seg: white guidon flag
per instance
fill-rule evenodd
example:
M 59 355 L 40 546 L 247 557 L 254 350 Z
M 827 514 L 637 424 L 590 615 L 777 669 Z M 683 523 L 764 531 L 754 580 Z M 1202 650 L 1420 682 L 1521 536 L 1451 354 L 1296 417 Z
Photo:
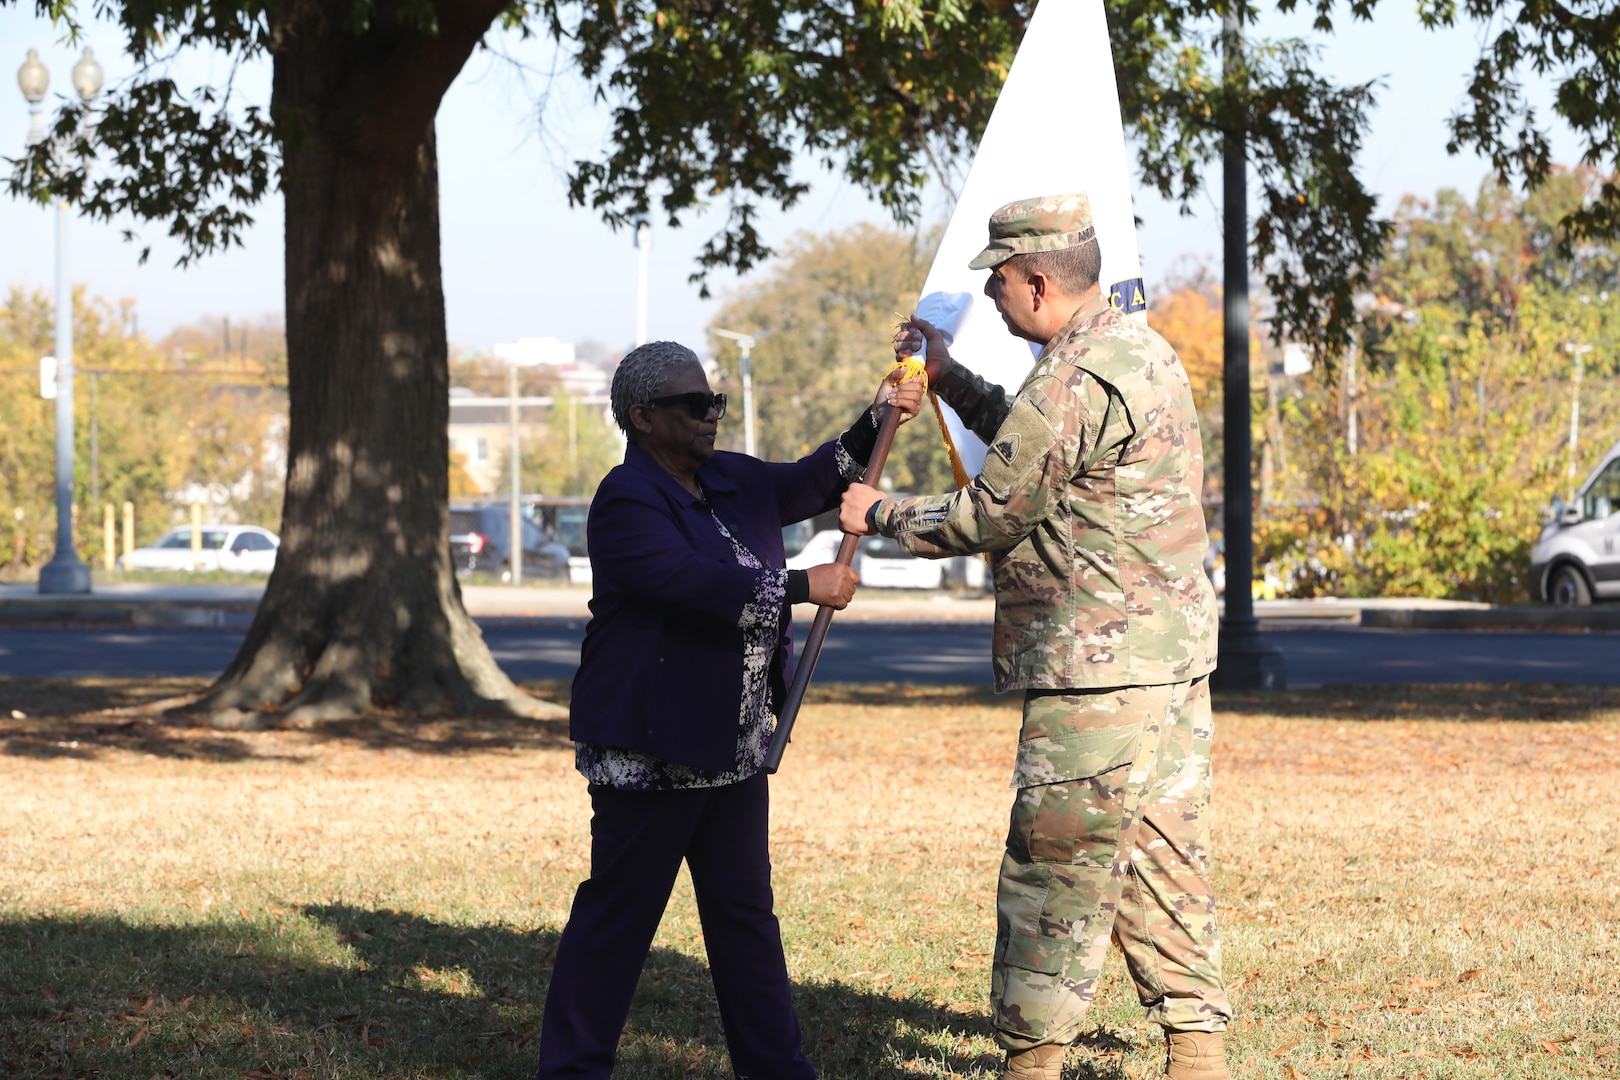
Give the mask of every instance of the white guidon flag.
M 1022 383 L 1040 349 L 1012 336 L 982 291 L 988 271 L 967 268 L 987 242 L 989 215 L 1005 203 L 1032 197 L 1083 192 L 1089 197 L 1102 257 L 1101 284 L 1116 306 L 1130 314 L 1146 311 L 1137 245 L 1130 181 L 1115 78 L 1102 0 L 1043 0 L 1031 18 L 926 279 L 917 314 L 943 329 L 959 362 L 1013 393 Z M 967 476 L 978 474 L 986 448 L 942 401 L 938 406 Z

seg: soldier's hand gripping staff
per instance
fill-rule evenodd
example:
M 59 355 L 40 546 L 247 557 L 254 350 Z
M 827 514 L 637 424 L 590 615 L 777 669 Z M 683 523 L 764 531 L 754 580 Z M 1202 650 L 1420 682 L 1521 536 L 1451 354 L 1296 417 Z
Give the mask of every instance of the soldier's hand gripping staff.
M 1111 936 L 1119 938 L 1142 1003 L 1167 1034 L 1166 1075 L 1173 1080 L 1228 1080 L 1221 1038 L 1231 1014 L 1221 977 L 1215 903 L 1208 878 L 1211 711 L 1206 677 L 1215 668 L 1216 598 L 1201 563 L 1207 544 L 1200 498 L 1204 462 L 1196 413 L 1186 374 L 1171 347 L 1156 332 L 1112 309 L 1097 284 L 1101 261 L 1085 194 L 1011 202 L 990 217 L 990 243 L 971 265 L 992 271 L 984 289 L 1012 333 L 1045 347 L 1013 397 L 954 362 L 935 328 L 915 319 L 896 347 L 909 354 L 924 334 L 931 385 L 988 446 L 983 469 L 969 485 L 949 495 L 893 500 L 862 484 L 852 485 L 842 500 L 841 527 L 855 534 L 881 532 L 918 557 L 990 554 L 997 600 L 992 659 L 997 690 L 1025 692 L 1023 724 L 1012 778 L 1016 792 L 999 882 L 992 987 L 992 1018 L 1008 1057 L 1003 1077 L 1059 1079 L 1064 1049 L 1080 1032 Z

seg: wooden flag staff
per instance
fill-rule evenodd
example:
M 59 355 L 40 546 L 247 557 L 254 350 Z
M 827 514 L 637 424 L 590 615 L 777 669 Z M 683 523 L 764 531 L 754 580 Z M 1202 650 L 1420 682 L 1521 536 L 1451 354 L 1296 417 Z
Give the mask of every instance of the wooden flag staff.
M 790 737 L 795 721 L 827 635 L 834 611 L 830 606 L 822 605 L 818 609 L 783 704 L 764 762 L 765 772 L 773 774 L 777 772 Z M 900 422 L 900 408 L 891 406 L 881 422 L 863 482 L 876 488 Z M 846 567 L 852 565 L 860 537 L 847 534 L 842 539 L 835 562 Z

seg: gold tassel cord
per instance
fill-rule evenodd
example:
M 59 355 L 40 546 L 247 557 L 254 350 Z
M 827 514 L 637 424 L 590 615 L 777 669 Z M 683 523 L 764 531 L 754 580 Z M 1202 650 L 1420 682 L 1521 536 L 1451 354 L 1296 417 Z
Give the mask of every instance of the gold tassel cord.
M 951 465 L 954 482 L 958 488 L 965 487 L 971 482 L 941 412 L 937 394 L 929 387 L 928 394 Z M 908 370 L 901 382 L 921 379 L 927 388 L 926 364 L 924 355 L 920 354 L 896 361 L 898 365 Z M 896 327 L 897 331 L 909 324 L 909 318 L 895 311 L 896 318 L 900 320 Z
M 928 383 L 925 359 L 920 356 L 912 356 L 902 359 L 897 359 L 896 366 L 904 372 L 898 383 L 902 384 L 913 381 L 922 381 L 926 390 Z
M 959 488 L 965 487 L 972 481 L 966 471 L 942 414 L 937 395 L 930 389 L 929 398 L 934 407 L 934 411 L 943 441 L 947 449 L 955 484 Z

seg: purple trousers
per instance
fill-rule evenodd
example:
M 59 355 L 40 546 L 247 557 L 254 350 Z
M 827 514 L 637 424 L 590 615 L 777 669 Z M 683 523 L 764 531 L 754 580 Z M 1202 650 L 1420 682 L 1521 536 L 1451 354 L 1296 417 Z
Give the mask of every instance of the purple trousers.
M 579 886 L 558 947 L 541 1030 L 537 1079 L 582 1078 L 608 1080 L 638 980 L 683 858 L 690 869 L 712 977 L 733 1070 L 739 1080 L 813 1080 L 817 1074 L 802 1052 L 800 1027 L 794 1010 L 770 881 L 767 777 L 762 773 L 736 784 L 715 788 L 657 792 L 622 791 L 592 784 L 591 876 Z

